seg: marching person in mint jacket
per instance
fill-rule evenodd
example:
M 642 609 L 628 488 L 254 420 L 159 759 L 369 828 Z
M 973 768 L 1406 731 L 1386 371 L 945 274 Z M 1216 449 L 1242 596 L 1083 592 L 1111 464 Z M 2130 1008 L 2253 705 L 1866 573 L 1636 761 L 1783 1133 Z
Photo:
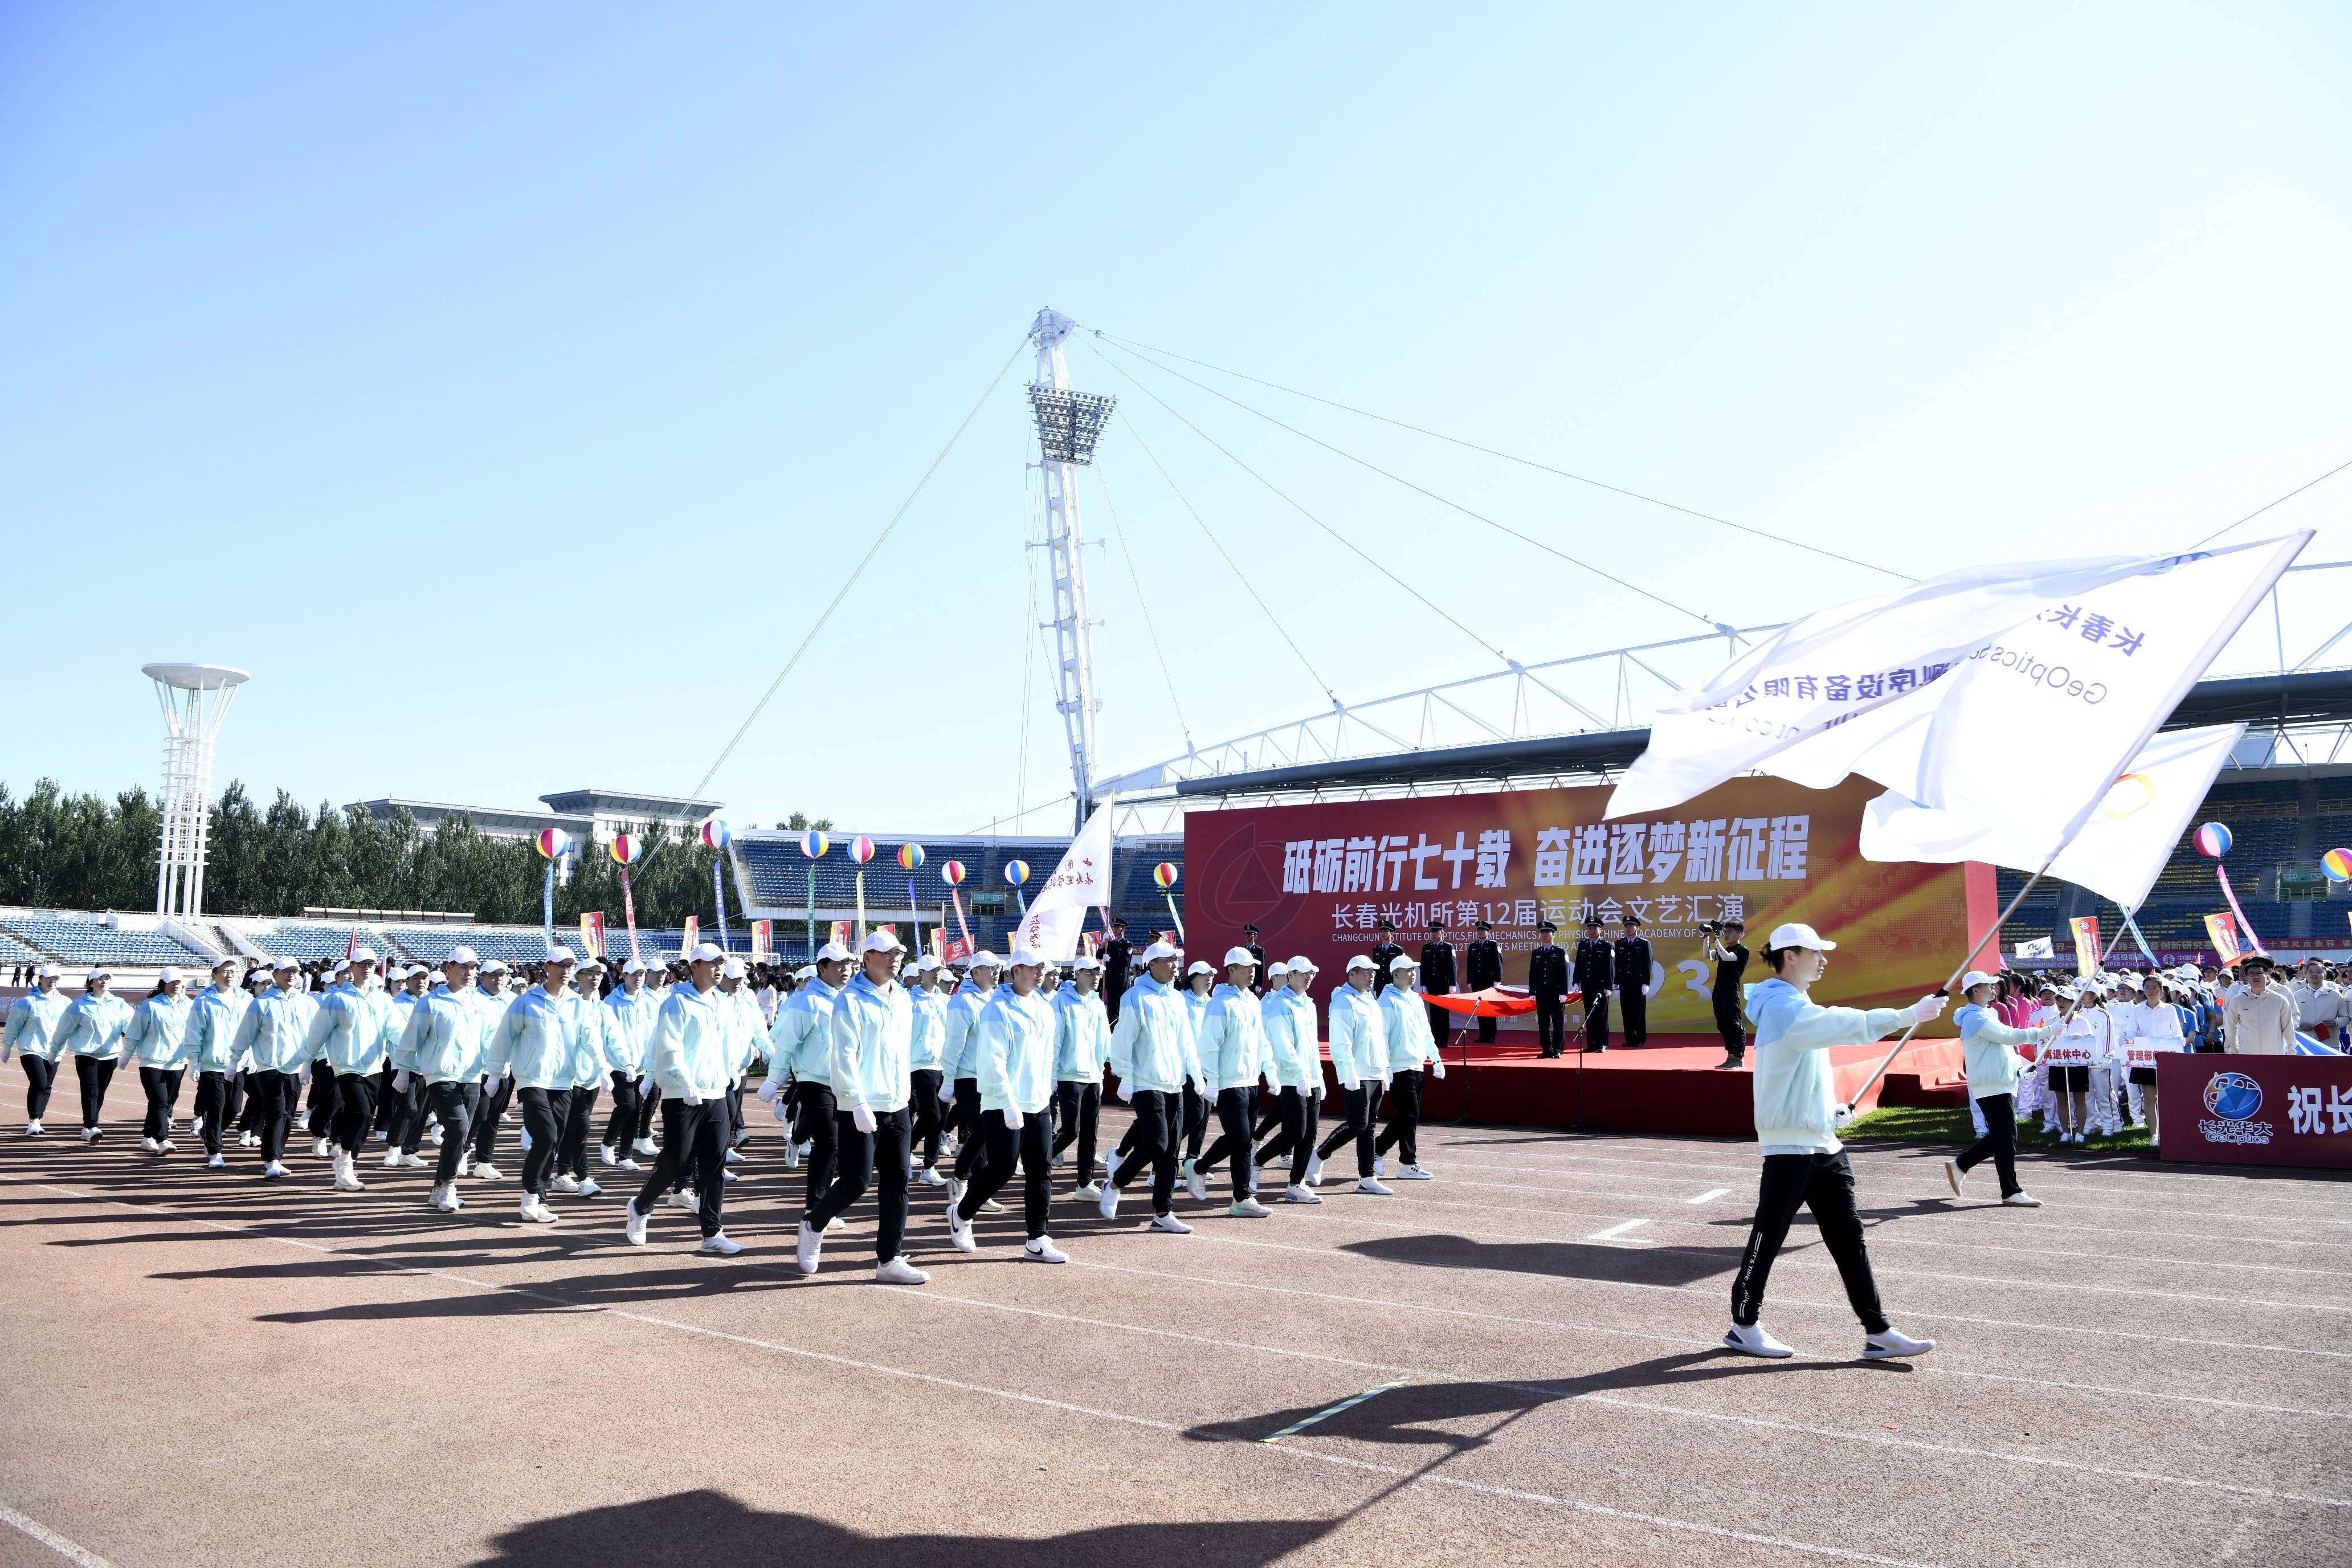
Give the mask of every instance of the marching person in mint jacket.
M 157 989 L 134 1010 L 125 1030 L 126 1061 L 135 1064 L 149 1107 L 142 1129 L 142 1149 L 159 1154 L 174 1152 L 170 1137 L 173 1107 L 181 1085 L 186 1053 L 185 1038 L 192 1004 L 182 993 L 182 979 L 176 967 L 166 966 L 159 973 Z
M 663 1133 L 659 1153 L 637 1195 L 625 1206 L 625 1233 L 631 1245 L 645 1246 L 652 1206 L 670 1189 L 682 1165 L 690 1165 L 695 1173 L 702 1252 L 729 1257 L 744 1250 L 723 1232 L 724 1153 L 730 1125 L 725 1097 L 732 1078 L 736 1032 L 722 1008 L 730 1005 L 715 990 L 724 954 L 714 943 L 701 942 L 693 949 L 688 963 L 689 983 L 669 985 L 656 1018 L 650 1047 L 651 1075 L 659 1089 Z
M 858 973 L 849 978 L 829 1006 L 827 1070 L 835 1110 L 833 1179 L 804 1212 L 798 1232 L 795 1261 L 803 1276 L 817 1271 L 825 1230 L 863 1195 L 879 1170 L 876 1281 L 921 1286 L 929 1278 L 904 1254 L 904 1237 L 912 1171 L 911 1058 L 914 1004 L 895 976 L 903 945 L 893 931 L 880 927 L 862 941 Z
M 2028 1028 L 2007 1026 L 1995 1016 L 1990 1005 L 1998 978 L 1980 971 L 1971 971 L 1962 979 L 1963 1005 L 1954 1016 L 1963 1046 L 1967 1091 L 1982 1114 L 1988 1131 L 1960 1156 L 1946 1162 L 1946 1175 L 1955 1198 L 1961 1195 L 1966 1174 L 1989 1157 L 1995 1163 L 2005 1205 L 2037 1208 L 2041 1202 L 2024 1192 L 2016 1177 L 2014 1095 L 2024 1067 L 2013 1047 L 2045 1044 L 2057 1031 L 2055 1023 Z
M 101 966 L 92 969 L 85 977 L 85 994 L 70 1002 L 64 1011 L 57 1037 L 61 1054 L 73 1056 L 80 1091 L 83 1141 L 95 1142 L 103 1134 L 99 1123 L 108 1089 L 124 1052 L 124 1036 L 131 1017 L 131 1008 L 121 998 L 110 994 L 110 972 Z
M 1868 1043 L 1908 1026 L 1932 1021 L 1944 1011 L 1944 996 L 1935 993 L 1901 1010 L 1822 1007 L 1811 1001 L 1807 989 L 1824 973 L 1834 944 L 1802 923 L 1788 923 L 1771 932 L 1765 958 L 1776 977 L 1747 987 L 1747 1011 L 1756 1028 L 1752 1105 L 1764 1164 L 1752 1226 L 1732 1290 L 1732 1326 L 1722 1338 L 1727 1349 L 1777 1360 L 1795 1352 L 1761 1328 L 1758 1318 L 1772 1263 L 1799 1207 L 1811 1207 L 1824 1245 L 1838 1267 L 1851 1304 L 1865 1331 L 1864 1356 L 1874 1361 L 1916 1355 L 1934 1349 L 1935 1341 L 1910 1338 L 1893 1329 L 1881 1308 L 1856 1207 L 1853 1172 L 1835 1131 L 1841 1119 L 1829 1052 L 1832 1047 Z
M 1007 984 L 994 991 L 967 1042 L 967 1064 L 975 1070 L 982 1101 L 978 1133 L 986 1142 L 984 1160 L 947 1215 L 950 1241 L 962 1253 L 977 1250 L 971 1226 L 982 1208 L 1014 1175 L 1016 1163 L 1024 1179 L 1024 1261 L 1060 1264 L 1068 1260 L 1047 1234 L 1057 1022 L 1049 998 L 1039 990 L 1046 961 L 1033 950 L 1017 946 L 1006 965 Z
M 69 999 L 57 988 L 60 972 L 54 963 L 43 963 L 36 973 L 35 988 L 15 1001 L 9 1010 L 4 1034 L 0 1032 L 0 1064 L 12 1053 L 21 1052 L 27 1081 L 26 1119 L 24 1136 L 44 1136 L 43 1118 L 53 1089 L 60 1050 L 58 1037 Z
M 1379 971 L 1370 955 L 1351 957 L 1345 968 L 1346 984 L 1333 992 L 1328 1005 L 1328 1034 L 1334 1073 L 1342 1091 L 1342 1122 L 1324 1141 L 1308 1163 L 1305 1180 L 1311 1184 L 1318 1181 L 1324 1161 L 1348 1142 L 1355 1142 L 1359 1178 L 1355 1191 L 1369 1195 L 1392 1195 L 1393 1192 L 1375 1176 L 1375 1114 L 1388 1087 L 1390 1050 L 1382 1008 L 1372 994 Z

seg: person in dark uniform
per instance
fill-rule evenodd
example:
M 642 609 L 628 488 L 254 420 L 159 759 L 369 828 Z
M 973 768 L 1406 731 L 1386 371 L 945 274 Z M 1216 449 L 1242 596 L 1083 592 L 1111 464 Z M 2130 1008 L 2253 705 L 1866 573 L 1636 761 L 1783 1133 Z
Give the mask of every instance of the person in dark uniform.
M 1266 954 L 1259 941 L 1260 931 L 1255 924 L 1245 924 L 1243 928 L 1244 940 L 1243 944 L 1253 956 L 1255 966 L 1249 988 L 1254 994 L 1263 995 L 1268 990 Z
M 1653 970 L 1653 960 L 1649 942 L 1640 934 L 1640 921 L 1628 912 L 1620 916 L 1621 934 L 1615 944 L 1614 968 L 1626 1047 L 1638 1047 L 1646 1043 L 1646 1004 Z
M 1444 939 L 1446 927 L 1443 921 L 1432 921 L 1428 928 L 1428 939 L 1419 951 L 1423 994 L 1429 995 L 1452 994 L 1456 980 L 1455 957 L 1452 944 Z M 1433 1039 L 1442 1043 L 1450 1037 L 1453 1014 L 1433 1004 L 1426 1008 Z
M 1110 922 L 1110 935 L 1100 954 L 1104 971 L 1102 987 L 1108 1021 L 1115 1026 L 1119 1012 L 1120 998 L 1129 985 L 1132 950 L 1126 934 L 1126 921 L 1115 919 Z
M 1528 987 L 1537 1005 L 1540 1056 L 1549 1058 L 1561 1057 L 1564 1045 L 1564 998 L 1569 986 L 1568 954 L 1553 939 L 1557 929 L 1554 923 L 1547 921 L 1538 924 L 1539 941 L 1529 958 Z
M 1584 1014 L 1584 1050 L 1605 1051 L 1609 1044 L 1609 996 L 1614 984 L 1614 952 L 1610 942 L 1601 936 L 1601 922 L 1596 918 L 1588 918 L 1583 923 L 1583 934 L 1573 954 L 1571 976 L 1573 986 L 1580 992 Z
M 1751 952 L 1743 945 L 1744 923 L 1738 920 L 1725 920 L 1706 932 L 1704 953 L 1716 966 L 1710 992 L 1713 1013 L 1727 1050 L 1727 1058 L 1717 1066 L 1720 1069 L 1736 1069 L 1743 1065 L 1746 1044 L 1742 1010 L 1744 997 L 1742 981 Z
M 1475 992 L 1500 984 L 1503 975 L 1502 954 L 1499 944 L 1491 938 L 1491 922 L 1482 919 L 1475 923 L 1479 937 L 1467 948 L 1466 989 Z M 1498 1020 L 1493 1016 L 1481 1016 L 1478 1020 L 1478 1039 L 1480 1043 L 1494 1043 Z
M 1377 921 L 1376 928 L 1381 942 L 1372 951 L 1370 957 L 1377 969 L 1374 992 L 1376 997 L 1389 984 L 1391 973 L 1389 966 L 1392 960 L 1403 955 L 1403 949 L 1394 942 L 1394 926 L 1392 921 L 1383 918 Z

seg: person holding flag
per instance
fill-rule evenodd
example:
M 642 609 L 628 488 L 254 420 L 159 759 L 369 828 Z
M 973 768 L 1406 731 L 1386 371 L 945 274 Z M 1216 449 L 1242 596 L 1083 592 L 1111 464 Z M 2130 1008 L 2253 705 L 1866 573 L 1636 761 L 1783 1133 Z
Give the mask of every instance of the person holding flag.
M 2041 1203 L 2023 1191 L 2016 1176 L 2014 1098 L 2023 1065 L 2014 1047 L 2044 1045 L 2055 1032 L 2055 1026 L 2017 1027 L 1997 1018 L 1991 1005 L 1997 986 L 1996 976 L 1972 970 L 1960 984 L 1964 1004 L 1954 1016 L 1962 1043 L 1968 1092 L 1981 1116 L 1986 1131 L 1969 1149 L 1946 1163 L 1945 1173 L 1955 1198 L 1962 1195 L 1967 1173 L 1988 1158 L 1995 1163 L 2003 1205 L 2036 1208 Z
M 1769 939 L 1765 959 L 1774 976 L 1748 987 L 1747 1013 L 1755 1025 L 1754 1119 L 1764 1163 L 1754 1217 L 1732 1290 L 1732 1325 L 1721 1342 L 1734 1352 L 1773 1359 L 1793 1356 L 1793 1350 L 1763 1329 L 1759 1319 L 1771 1267 L 1799 1207 L 1809 1207 L 1865 1333 L 1864 1357 L 1875 1361 L 1912 1356 L 1933 1350 L 1935 1341 L 1911 1338 L 1894 1329 L 1882 1310 L 1856 1205 L 1853 1171 L 1836 1133 L 1841 1110 L 1833 1088 L 1830 1047 L 1874 1041 L 1899 1028 L 1933 1021 L 1944 1011 L 1944 995 L 1931 993 L 1906 1009 L 1824 1007 L 1812 1002 L 1808 992 L 1822 977 L 1836 945 L 1801 922 L 1778 926 Z

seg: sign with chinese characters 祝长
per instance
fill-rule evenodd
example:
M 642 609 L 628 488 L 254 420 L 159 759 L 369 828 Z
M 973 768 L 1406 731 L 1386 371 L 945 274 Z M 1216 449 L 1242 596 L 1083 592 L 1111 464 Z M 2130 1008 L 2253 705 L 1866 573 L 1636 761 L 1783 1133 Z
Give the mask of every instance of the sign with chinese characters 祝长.
M 1309 955 L 1318 966 L 1318 997 L 1339 983 L 1347 958 L 1376 948 L 1382 919 L 1394 924 L 1394 942 L 1416 957 L 1433 921 L 1445 925 L 1461 980 L 1480 919 L 1502 949 L 1505 983 L 1522 984 L 1544 920 L 1572 953 L 1585 918 L 1599 918 L 1613 942 L 1620 914 L 1632 914 L 1652 945 L 1652 1032 L 1712 1034 L 1711 967 L 1702 956 L 1703 922 L 1743 919 L 1753 956 L 1747 979 L 1764 979 L 1763 938 L 1781 921 L 1805 921 L 1842 943 L 1814 997 L 1832 1005 L 1906 1005 L 1941 983 L 1997 911 L 1990 867 L 1868 862 L 1856 847 L 1863 807 L 1883 786 L 1858 779 L 1822 792 L 1769 777 L 1735 779 L 1651 820 L 1602 821 L 1607 785 L 1192 812 L 1185 816 L 1186 920 L 1192 950 L 1223 952 L 1254 924 L 1269 956 Z M 1504 1026 L 1533 1028 L 1528 1017 Z
M 2168 1162 L 2247 1163 L 2352 1170 L 2352 1059 L 2343 1057 L 2166 1053 L 2157 1059 L 2162 1128 L 2162 1157 Z

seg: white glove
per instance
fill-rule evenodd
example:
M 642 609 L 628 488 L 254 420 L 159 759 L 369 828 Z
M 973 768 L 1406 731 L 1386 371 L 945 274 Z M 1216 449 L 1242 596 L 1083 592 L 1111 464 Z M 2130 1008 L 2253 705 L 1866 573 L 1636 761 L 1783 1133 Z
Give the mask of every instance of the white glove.
M 638 1072 L 634 1079 L 634 1087 L 642 1095 L 646 1089 L 647 1080 L 646 1073 Z
M 1933 1021 L 1941 1016 L 1947 1005 L 1947 999 L 1942 993 L 1934 993 L 1921 998 L 1911 1010 L 1916 1023 L 1925 1024 Z
M 405 1094 L 407 1087 L 407 1076 L 405 1072 L 395 1072 L 391 1083 L 391 1089 L 397 1094 Z
M 1654 987 L 1645 984 L 1643 988 L 1642 994 L 1645 999 L 1651 997 L 1654 994 Z
M 1445 1068 L 1442 1059 L 1433 1059 L 1431 1066 L 1431 1073 L 1434 1079 L 1442 1080 L 1445 1076 Z
M 1133 1090 L 1128 1080 L 1121 1079 L 1116 1091 L 1117 1098 L 1123 1102 L 1131 1102 Z
M 689 1087 L 684 1093 L 683 1099 L 686 1105 L 691 1107 L 699 1106 L 702 1102 L 701 1097 L 696 1090 Z
M 1352 1078 L 1343 1078 L 1339 1080 L 1343 1090 L 1349 1092 L 1355 1092 L 1360 1088 L 1360 1080 Z
M 1836 1128 L 1842 1129 L 1853 1121 L 1855 1112 L 1851 1106 L 1840 1105 L 1833 1111 L 1833 1123 Z
M 1017 1131 L 1023 1126 L 1023 1115 L 1017 1109 L 1009 1106 L 1002 1112 L 1004 1124 L 1008 1131 Z
M 772 1102 L 777 1099 L 782 1089 L 784 1080 L 780 1078 L 772 1077 L 763 1082 L 762 1089 L 757 1093 L 757 1098 L 763 1102 Z
M 872 1134 L 876 1130 L 877 1124 L 875 1115 L 869 1108 L 862 1105 L 856 1108 L 853 1112 L 853 1122 L 857 1131 L 863 1134 Z
M 779 1098 L 772 1101 L 774 1118 L 781 1123 L 790 1124 L 792 1113 L 790 1108 Z

